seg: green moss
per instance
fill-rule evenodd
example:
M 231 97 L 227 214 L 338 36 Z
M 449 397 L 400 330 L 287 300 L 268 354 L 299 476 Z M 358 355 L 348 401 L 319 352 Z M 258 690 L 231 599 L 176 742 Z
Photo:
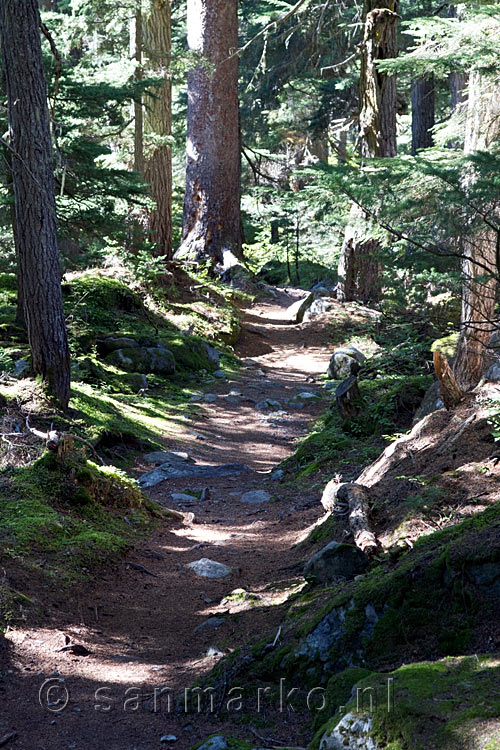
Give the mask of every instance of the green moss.
M 132 540 L 143 534 L 151 523 L 151 517 L 143 505 L 141 492 L 135 482 L 111 467 L 101 467 L 85 460 L 81 453 L 73 450 L 60 459 L 54 454 L 48 452 L 32 464 L 20 469 L 4 471 L 0 478 L 4 499 L 0 507 L 0 523 L 4 532 L 3 543 L 3 556 L 16 558 L 32 570 L 37 569 L 44 576 L 56 577 L 63 583 L 81 575 L 82 566 L 88 569 L 122 553 Z
M 439 351 L 448 358 L 451 358 L 455 355 L 459 337 L 459 333 L 457 332 L 444 337 L 435 340 L 431 345 L 431 352 Z
M 488 729 L 484 722 L 491 718 L 497 718 L 500 707 L 500 700 L 497 689 L 500 672 L 498 661 L 485 655 L 410 664 L 386 674 L 368 673 L 364 670 L 349 670 L 336 676 L 332 691 L 334 698 L 328 705 L 328 719 L 317 731 L 308 750 L 317 750 L 324 733 L 332 731 L 344 714 L 351 713 L 371 716 L 373 722 L 372 737 L 380 747 L 392 750 L 423 750 L 428 747 L 443 750 L 458 750 L 476 746 L 478 730 L 484 740 L 488 741 Z M 494 742 L 497 730 L 493 721 L 490 742 Z M 337 711 L 339 704 L 345 706 L 341 712 Z

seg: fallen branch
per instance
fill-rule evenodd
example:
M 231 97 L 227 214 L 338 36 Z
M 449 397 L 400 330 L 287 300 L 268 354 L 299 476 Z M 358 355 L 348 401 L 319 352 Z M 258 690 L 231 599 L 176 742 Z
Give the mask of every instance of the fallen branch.
M 375 534 L 370 529 L 368 518 L 369 495 L 367 487 L 353 483 L 339 483 L 331 482 L 326 487 L 323 494 L 322 503 L 326 509 L 332 511 L 337 503 L 341 507 L 347 507 L 349 525 L 354 538 L 355 545 L 369 556 L 374 554 L 379 550 Z
M 35 436 L 45 441 L 47 449 L 55 452 L 59 450 L 65 441 L 79 441 L 87 447 L 99 461 L 101 465 L 105 465 L 104 461 L 97 452 L 90 442 L 80 436 L 69 433 L 62 433 L 52 430 L 46 433 L 43 432 L 31 427 L 29 423 L 29 414 L 26 418 L 26 426 L 29 432 Z

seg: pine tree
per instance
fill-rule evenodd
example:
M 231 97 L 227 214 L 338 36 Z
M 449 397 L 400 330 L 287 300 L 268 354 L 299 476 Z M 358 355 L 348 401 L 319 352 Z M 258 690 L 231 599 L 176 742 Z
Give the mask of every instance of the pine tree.
M 493 328 L 498 272 L 498 231 L 490 221 L 490 226 L 485 225 L 481 231 L 464 238 L 462 251 L 464 256 L 463 271 L 462 310 L 460 334 L 454 369 L 455 376 L 462 389 L 467 390 L 478 384 L 483 372 L 485 348 L 489 341 Z M 476 71 L 472 73 L 469 80 L 465 145 L 465 154 L 471 154 L 479 150 L 487 149 L 496 142 L 500 134 L 500 88 L 499 81 Z M 472 171 L 465 176 L 465 182 L 471 184 L 478 177 Z M 483 213 L 487 217 L 491 209 L 486 208 Z
M 360 111 L 359 119 L 361 156 L 367 159 L 379 157 L 392 157 L 396 155 L 396 76 L 378 71 L 377 66 L 378 61 L 397 57 L 397 45 L 398 0 L 366 0 L 364 8 L 364 26 L 359 87 Z M 353 205 L 344 238 L 338 269 L 338 299 L 343 302 L 357 299 L 365 301 L 378 299 L 380 292 L 379 242 L 369 237 L 369 228 L 363 210 Z
M 145 95 L 144 123 L 145 137 L 149 144 L 148 152 L 145 160 L 144 179 L 149 184 L 155 208 L 149 212 L 148 225 L 150 239 L 155 245 L 155 254 L 171 259 L 172 253 L 172 160 L 170 140 L 172 128 L 172 99 L 170 74 L 169 70 L 171 50 L 171 19 L 170 0 L 152 0 L 150 10 L 144 20 L 144 50 L 148 59 L 147 74 L 160 78 L 159 85 L 151 89 L 149 95 Z
M 70 391 L 70 361 L 62 300 L 61 281 L 56 230 L 56 220 L 50 127 L 40 37 L 40 18 L 37 0 L 3 0 L 0 6 L 0 37 L 7 88 L 9 127 L 16 219 L 16 237 L 19 255 L 19 267 L 24 295 L 24 309 L 34 372 L 42 376 L 50 393 L 64 410 L 68 406 Z
M 188 32 L 188 44 L 191 51 L 202 58 L 196 68 L 188 73 L 187 152 L 186 179 L 182 241 L 176 257 L 204 260 L 219 264 L 226 269 L 242 258 L 240 206 L 240 152 L 238 86 L 238 58 L 235 54 L 238 43 L 238 0 L 188 0 L 187 12 Z

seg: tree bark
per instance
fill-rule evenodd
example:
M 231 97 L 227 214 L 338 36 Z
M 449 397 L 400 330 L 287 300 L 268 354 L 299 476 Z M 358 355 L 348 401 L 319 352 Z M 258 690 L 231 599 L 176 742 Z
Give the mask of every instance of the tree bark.
M 240 167 L 238 81 L 238 56 L 231 56 L 238 46 L 238 0 L 188 0 L 187 9 L 189 50 L 203 57 L 203 61 L 188 74 L 188 102 L 186 186 L 184 207 L 182 244 L 175 256 L 179 258 L 188 258 L 196 261 L 207 260 L 226 269 L 243 258 L 240 225 Z
M 150 184 L 151 194 L 155 207 L 148 215 L 149 236 L 155 247 L 155 254 L 171 260 L 172 254 L 172 160 L 170 138 L 172 130 L 172 98 L 171 79 L 169 70 L 171 53 L 171 11 L 170 0 L 151 0 L 151 8 L 144 24 L 144 51 L 148 58 L 147 72 L 161 79 L 161 83 L 145 98 L 144 125 L 148 153 L 145 161 L 144 176 L 145 181 Z
M 20 273 L 24 292 L 24 309 L 34 372 L 42 376 L 48 391 L 64 410 L 68 406 L 70 391 L 70 362 L 61 291 L 61 275 L 57 242 L 51 136 L 39 29 L 40 19 L 37 0 L 2 0 L 0 7 L 0 38 L 7 89 L 10 142 L 13 154 L 12 163 Z
M 142 0 L 137 0 L 137 4 L 134 16 L 130 23 L 130 55 L 136 61 L 135 76 L 135 80 L 140 81 L 143 77 L 143 33 L 142 26 L 143 22 L 142 13 Z M 143 106 L 142 97 L 136 97 L 133 102 L 134 132 L 134 170 L 143 176 L 144 172 L 143 111 Z
M 415 155 L 419 150 L 429 148 L 433 146 L 434 142 L 432 130 L 435 124 L 435 91 L 434 76 L 431 74 L 418 77 L 412 80 L 411 89 L 412 119 L 412 154 Z
M 439 379 L 441 396 L 444 404 L 447 409 L 452 409 L 464 398 L 464 393 L 457 382 L 454 376 L 447 359 L 443 355 L 440 351 L 436 350 L 433 354 L 433 360 L 436 376 Z
M 499 245 L 499 235 L 495 230 L 485 227 L 485 229 L 463 240 L 462 252 L 464 256 L 462 271 L 463 278 L 461 328 L 454 368 L 455 377 L 463 390 L 469 390 L 477 384 L 483 375 L 485 348 L 494 329 L 494 317 L 498 275 L 497 256 Z M 500 132 L 500 91 L 497 84 L 490 78 L 475 72 L 470 75 L 465 140 L 465 153 L 470 154 L 478 150 L 485 150 L 498 139 Z M 477 177 L 472 173 L 468 173 L 464 178 L 464 185 L 471 184 Z
M 360 111 L 359 119 L 361 156 L 366 159 L 396 156 L 396 76 L 384 74 L 377 69 L 377 61 L 397 57 L 397 45 L 398 0 L 365 0 L 364 13 L 364 31 L 361 52 L 361 63 L 359 87 Z M 370 226 L 361 208 L 354 204 L 346 230 L 338 268 L 338 298 L 341 303 L 357 299 L 364 301 L 377 301 L 380 295 L 380 278 L 379 245 L 377 241 L 368 237 Z

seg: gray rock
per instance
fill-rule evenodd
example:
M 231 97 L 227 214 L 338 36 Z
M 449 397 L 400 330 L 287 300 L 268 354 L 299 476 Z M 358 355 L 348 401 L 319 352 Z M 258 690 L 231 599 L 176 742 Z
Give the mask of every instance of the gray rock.
M 120 377 L 121 382 L 128 384 L 134 391 L 138 392 L 141 390 L 147 390 L 149 386 L 147 379 L 145 375 L 140 373 L 124 373 Z
M 227 379 L 227 377 L 226 373 L 222 370 L 221 371 L 220 369 L 213 372 L 213 376 L 219 379 Z
M 226 623 L 226 618 L 213 616 L 209 618 L 195 628 L 195 631 L 198 631 L 218 628 L 222 626 Z
M 218 397 L 217 396 L 216 394 L 208 393 L 206 393 L 203 400 L 207 403 L 212 403 L 216 402 Z
M 274 481 L 280 481 L 284 476 L 284 470 L 280 468 L 277 468 L 272 471 L 270 478 Z
M 354 374 L 353 369 L 356 364 L 362 364 L 366 359 L 365 355 L 354 347 L 350 346 L 346 346 L 338 349 L 333 352 L 328 369 L 328 375 L 334 380 L 344 380 Z
M 263 490 L 252 490 L 244 493 L 240 498 L 242 502 L 252 505 L 256 505 L 260 504 L 267 503 L 271 500 L 271 495 L 267 491 Z
M 202 400 L 202 396 L 199 394 L 194 394 L 194 395 L 190 397 L 189 401 L 192 403 L 200 402 Z
M 295 409 L 299 410 L 305 407 L 305 405 L 304 401 L 296 397 L 295 398 L 288 401 L 287 402 L 287 406 L 292 409 Z
M 439 381 L 437 379 L 427 390 L 420 405 L 414 415 L 413 424 L 417 424 L 421 419 L 438 410 L 444 408 L 444 403 L 441 398 L 440 385 Z
M 188 465 L 182 466 L 166 463 L 159 466 L 153 470 L 142 475 L 138 481 L 141 487 L 146 488 L 152 487 L 163 481 L 170 479 L 189 477 L 197 477 L 206 478 L 230 476 L 252 471 L 247 465 L 238 463 L 215 466 L 199 465 L 198 464 L 191 466 Z M 201 440 L 204 436 L 196 436 Z
M 326 732 L 321 739 L 319 746 L 320 750 L 377 750 L 379 747 L 371 735 L 373 728 L 373 720 L 371 716 L 363 715 L 356 713 L 349 712 L 343 717 L 333 729 Z
M 140 345 L 136 340 L 130 337 L 111 336 L 104 339 L 98 339 L 97 343 L 99 347 L 99 349 L 105 353 L 109 353 L 121 349 L 138 348 Z
M 199 499 L 195 496 L 183 493 L 171 493 L 171 497 L 173 501 L 178 502 L 197 502 L 198 500 Z
M 207 342 L 202 341 L 200 345 L 204 351 L 211 365 L 216 369 L 219 367 L 220 361 L 220 357 L 219 353 L 217 349 Z
M 340 383 L 342 381 L 330 380 L 325 383 L 324 382 L 323 388 L 328 391 L 335 391 L 337 387 Z
M 319 394 L 314 393 L 310 392 L 302 392 L 298 394 L 298 398 L 305 400 L 318 400 L 321 398 Z
M 476 585 L 489 591 L 490 594 L 500 594 L 500 563 L 496 562 L 484 562 L 479 564 L 473 565 L 468 568 L 468 574 Z
M 329 282 L 324 280 L 319 280 L 311 289 L 311 291 L 319 293 L 326 292 L 327 295 L 331 295 L 334 291 L 335 285 Z
M 169 735 L 164 735 L 160 738 L 160 742 L 162 743 L 169 742 L 176 742 L 178 738 L 175 735 L 171 734 L 167 734 Z
M 31 367 L 30 362 L 25 359 L 20 359 L 14 362 L 13 374 L 16 376 L 20 376 L 29 372 Z
M 321 298 L 315 299 L 305 311 L 303 317 L 303 322 L 308 322 L 314 317 L 323 314 L 327 312 L 334 307 L 334 302 L 330 296 L 322 296 Z
M 360 549 L 353 545 L 344 544 L 332 541 L 312 557 L 307 563 L 304 569 L 304 576 L 311 577 L 323 584 L 328 584 L 333 583 L 340 578 L 347 580 L 352 580 L 357 575 L 362 574 L 369 562 L 368 558 Z
M 175 363 L 174 354 L 161 346 L 153 347 L 122 348 L 113 351 L 105 357 L 105 361 L 129 372 L 148 373 L 154 373 L 162 375 L 173 375 L 175 372 Z
M 256 409 L 260 411 L 272 410 L 277 411 L 282 411 L 282 406 L 280 402 L 276 400 L 270 399 L 265 399 L 260 401 L 256 405 Z
M 201 558 L 201 559 L 188 563 L 186 567 L 188 567 L 194 571 L 198 576 L 214 579 L 224 578 L 230 576 L 232 573 L 232 569 L 224 564 L 213 561 L 208 558 Z
M 198 750 L 226 750 L 228 747 L 228 743 L 225 737 L 221 735 L 216 735 L 206 740 L 203 744 L 198 747 Z
M 496 362 L 488 367 L 483 376 L 487 380 L 495 382 L 500 382 L 500 363 Z
M 179 451 L 154 451 L 143 456 L 145 462 L 151 464 L 162 465 L 167 463 L 173 465 L 184 464 L 188 463 L 193 465 L 195 460 L 191 458 L 188 453 Z
M 495 330 L 491 335 L 489 344 L 491 348 L 496 349 L 500 349 L 500 330 Z

